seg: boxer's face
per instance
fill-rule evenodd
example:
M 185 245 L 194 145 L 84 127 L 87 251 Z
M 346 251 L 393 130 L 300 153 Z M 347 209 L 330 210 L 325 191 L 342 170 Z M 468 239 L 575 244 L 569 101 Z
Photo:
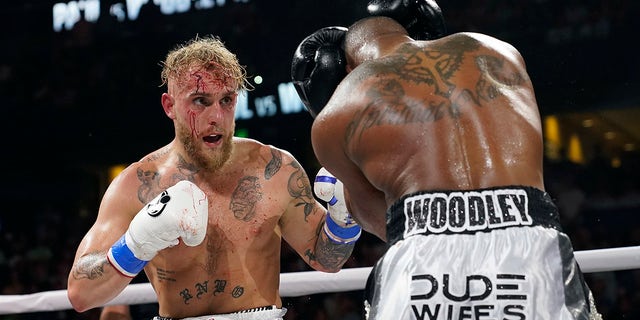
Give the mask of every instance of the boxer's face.
M 168 83 L 168 94 L 173 102 L 172 108 L 165 107 L 165 111 L 174 121 L 178 138 L 193 161 L 200 167 L 214 170 L 219 168 L 229 159 L 232 149 L 232 140 L 235 129 L 235 108 L 237 100 L 237 85 L 233 79 L 226 76 L 216 65 L 212 65 L 207 68 L 192 68 L 181 78 Z M 166 100 L 163 96 L 163 106 Z

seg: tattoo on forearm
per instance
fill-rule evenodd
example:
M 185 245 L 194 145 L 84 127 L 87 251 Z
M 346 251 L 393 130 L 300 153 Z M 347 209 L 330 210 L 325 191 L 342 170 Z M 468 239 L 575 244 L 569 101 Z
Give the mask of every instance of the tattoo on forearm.
M 105 273 L 105 265 L 109 264 L 104 252 L 96 252 L 85 255 L 78 260 L 73 268 L 72 273 L 73 278 L 78 280 L 81 279 L 95 280 L 102 277 Z
M 355 242 L 348 244 L 340 244 L 332 242 L 322 231 L 318 239 L 318 244 L 316 247 L 316 252 L 315 257 L 320 264 L 328 268 L 335 269 L 340 268 L 350 256 L 355 246 Z
M 245 176 L 239 180 L 236 188 L 232 194 L 229 207 L 233 211 L 235 218 L 245 221 L 249 221 L 254 217 L 256 212 L 255 209 L 257 202 L 261 200 L 263 195 L 260 183 L 258 177 L 252 176 Z
M 296 202 L 295 207 L 303 206 L 304 210 L 304 217 L 306 222 L 308 217 L 312 213 L 315 203 L 315 198 L 313 198 L 309 179 L 300 165 L 297 162 L 293 161 L 288 164 L 296 170 L 290 175 L 288 183 L 288 191 L 291 197 L 293 197 Z
M 271 148 L 272 159 L 268 163 L 265 168 L 264 175 L 266 180 L 268 180 L 276 174 L 280 169 L 282 165 L 282 155 L 280 151 L 275 149 Z

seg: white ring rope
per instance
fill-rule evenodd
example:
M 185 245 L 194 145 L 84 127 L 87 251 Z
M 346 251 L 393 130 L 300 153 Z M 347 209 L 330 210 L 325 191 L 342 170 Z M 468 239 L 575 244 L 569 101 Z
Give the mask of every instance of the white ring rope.
M 372 267 L 363 267 L 361 268 L 348 268 L 335 273 L 326 273 L 315 271 L 281 273 L 280 293 L 282 297 L 291 297 L 323 293 L 363 290 Z M 639 246 L 625 247 L 579 251 L 575 251 L 575 256 L 583 272 L 588 273 L 635 269 L 640 269 L 640 245 Z M 64 310 L 72 309 L 65 290 L 55 290 L 31 294 L 15 295 L 0 295 L 0 314 L 10 314 Z M 127 304 L 131 305 L 157 302 L 157 296 L 149 283 L 142 283 L 128 285 L 119 295 L 106 305 Z

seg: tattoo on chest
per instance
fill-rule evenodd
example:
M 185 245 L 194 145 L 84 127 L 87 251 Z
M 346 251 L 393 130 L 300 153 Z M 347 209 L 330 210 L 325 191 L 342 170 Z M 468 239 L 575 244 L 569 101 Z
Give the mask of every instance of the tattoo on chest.
M 261 200 L 263 195 L 262 189 L 258 177 L 252 176 L 246 176 L 239 179 L 238 184 L 232 194 L 229 207 L 233 211 L 235 218 L 244 221 L 249 221 L 256 215 L 256 203 Z
M 176 282 L 175 275 L 174 277 L 175 272 L 172 271 L 159 268 L 157 268 L 156 271 L 157 278 L 162 281 Z

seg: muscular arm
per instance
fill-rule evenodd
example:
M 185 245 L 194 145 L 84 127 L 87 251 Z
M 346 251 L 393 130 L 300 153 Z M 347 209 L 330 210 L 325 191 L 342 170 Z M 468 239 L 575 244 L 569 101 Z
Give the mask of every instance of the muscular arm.
M 95 222 L 82 240 L 77 250 L 74 262 L 68 277 L 68 297 L 74 309 L 80 312 L 103 305 L 115 297 L 129 284 L 132 279 L 117 272 L 107 260 L 106 253 L 111 246 L 126 230 L 133 217 L 142 206 L 137 199 L 137 188 L 131 189 L 134 185 L 138 188 L 139 184 L 138 178 L 127 176 L 136 173 L 127 172 L 128 168 L 110 185 L 104 196 Z
M 326 272 L 338 272 L 350 256 L 356 243 L 341 244 L 330 241 L 322 229 L 325 222 L 326 210 L 321 203 L 313 197 L 312 188 L 309 178 L 304 170 L 292 156 L 286 154 L 283 159 L 283 172 L 289 175 L 286 193 L 291 197 L 290 203 L 280 221 L 283 238 L 305 261 L 311 267 L 316 270 Z

